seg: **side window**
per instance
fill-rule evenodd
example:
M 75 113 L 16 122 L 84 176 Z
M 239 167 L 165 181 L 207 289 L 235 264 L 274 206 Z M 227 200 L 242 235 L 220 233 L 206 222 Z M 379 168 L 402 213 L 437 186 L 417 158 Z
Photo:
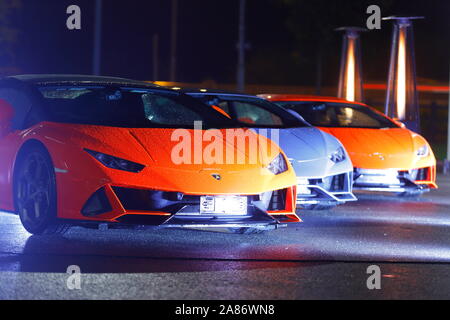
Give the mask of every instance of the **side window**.
M 221 101 L 223 102 L 220 102 L 217 106 L 222 109 L 222 110 L 228 114 L 230 114 L 230 110 L 229 103 L 225 101 Z
M 293 110 L 297 111 L 303 116 L 306 121 L 316 126 L 333 126 L 335 123 L 335 118 L 336 116 L 334 107 L 330 107 L 325 104 L 312 104 L 314 105 L 297 106 L 293 106 Z
M 234 107 L 237 119 L 240 122 L 251 124 L 267 126 L 278 126 L 284 124 L 281 118 L 275 114 L 257 105 L 243 102 L 235 102 Z
M 358 127 L 377 128 L 381 126 L 381 123 L 377 120 L 362 112 L 353 108 L 347 107 L 338 109 L 337 115 L 338 121 L 340 126 L 349 127 Z
M 14 110 L 14 114 L 12 126 L 15 129 L 24 129 L 25 123 L 26 118 L 29 113 L 31 109 L 31 101 L 27 95 L 20 91 L 16 89 L 6 88 L 2 88 L 0 91 L 0 98 L 5 100 L 9 102 L 13 106 Z

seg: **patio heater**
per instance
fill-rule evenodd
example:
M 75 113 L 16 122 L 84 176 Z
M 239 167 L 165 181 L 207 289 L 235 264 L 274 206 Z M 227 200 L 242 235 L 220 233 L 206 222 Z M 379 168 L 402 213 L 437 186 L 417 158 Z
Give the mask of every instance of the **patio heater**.
M 444 174 L 446 175 L 450 174 L 450 85 L 449 87 L 449 94 L 448 113 L 448 118 L 447 129 L 448 127 L 447 136 L 447 155 L 445 160 L 444 161 Z
M 343 27 L 335 30 L 344 32 L 339 81 L 338 93 L 338 97 L 349 101 L 358 102 L 363 102 L 364 98 L 363 92 L 362 69 L 361 54 L 360 33 L 368 30 L 357 27 Z
M 413 30 L 413 20 L 420 19 L 424 17 L 397 17 L 393 16 L 382 19 L 394 21 L 390 63 L 387 87 L 385 113 L 390 117 L 401 121 L 411 130 L 415 132 L 420 132 L 420 118 L 416 78 L 416 69 Z

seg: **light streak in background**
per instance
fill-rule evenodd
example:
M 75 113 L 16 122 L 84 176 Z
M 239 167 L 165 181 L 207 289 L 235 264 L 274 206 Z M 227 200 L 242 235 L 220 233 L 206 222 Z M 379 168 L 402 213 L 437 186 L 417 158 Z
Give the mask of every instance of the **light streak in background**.
M 346 74 L 347 72 L 346 89 L 346 100 L 350 101 L 355 102 L 355 74 L 356 70 L 355 61 L 355 39 L 351 37 L 347 40 L 349 41 L 348 46 L 347 65 L 347 69 Z
M 406 116 L 406 30 L 404 27 L 400 27 L 399 34 L 399 49 L 398 53 L 397 88 L 397 116 L 400 120 L 404 120 Z
M 448 94 L 450 88 L 449 86 L 441 85 L 418 85 L 417 88 L 418 91 L 431 93 L 440 94 Z M 364 89 L 367 90 L 378 90 L 383 91 L 387 89 L 387 85 L 385 84 L 374 83 L 370 83 L 368 84 L 364 84 Z

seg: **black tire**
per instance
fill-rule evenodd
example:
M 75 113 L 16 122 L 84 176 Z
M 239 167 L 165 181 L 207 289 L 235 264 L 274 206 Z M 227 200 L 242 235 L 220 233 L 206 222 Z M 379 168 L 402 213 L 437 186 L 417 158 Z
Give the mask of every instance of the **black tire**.
M 25 229 L 30 233 L 34 235 L 44 235 L 63 234 L 68 230 L 69 226 L 58 222 L 57 217 L 56 177 L 52 160 L 47 150 L 43 146 L 38 143 L 32 143 L 22 150 L 17 160 L 14 173 L 14 201 L 16 210 Z
M 335 204 L 301 204 L 300 207 L 305 210 L 318 211 L 332 210 L 333 209 L 338 205 L 334 203 Z
M 258 234 L 263 234 L 267 232 L 267 230 L 255 228 L 251 228 L 246 227 L 242 228 L 228 228 L 229 232 L 236 234 L 243 234 L 247 235 Z

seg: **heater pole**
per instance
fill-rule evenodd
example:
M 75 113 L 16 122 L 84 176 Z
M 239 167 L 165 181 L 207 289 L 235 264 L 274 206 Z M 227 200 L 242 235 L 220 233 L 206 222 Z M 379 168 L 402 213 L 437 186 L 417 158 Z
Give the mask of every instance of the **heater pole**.
M 444 162 L 444 174 L 449 174 L 450 172 L 450 86 L 449 87 L 449 95 L 448 114 L 448 123 L 447 125 L 448 129 L 447 148 L 447 154 L 446 158 Z M 450 80 L 449 83 L 450 84 Z
M 422 19 L 424 17 L 414 17 L 392 16 L 383 18 L 383 20 L 393 20 L 393 33 L 389 71 L 386 96 L 386 115 L 404 122 L 407 128 L 415 132 L 420 132 L 420 108 L 417 87 L 415 53 L 413 27 L 413 20 Z
M 342 27 L 334 30 L 340 32 L 344 32 L 341 57 L 341 63 L 339 79 L 338 97 L 351 101 L 363 102 L 364 100 L 361 53 L 360 38 L 360 33 L 367 31 L 367 29 L 356 27 Z

